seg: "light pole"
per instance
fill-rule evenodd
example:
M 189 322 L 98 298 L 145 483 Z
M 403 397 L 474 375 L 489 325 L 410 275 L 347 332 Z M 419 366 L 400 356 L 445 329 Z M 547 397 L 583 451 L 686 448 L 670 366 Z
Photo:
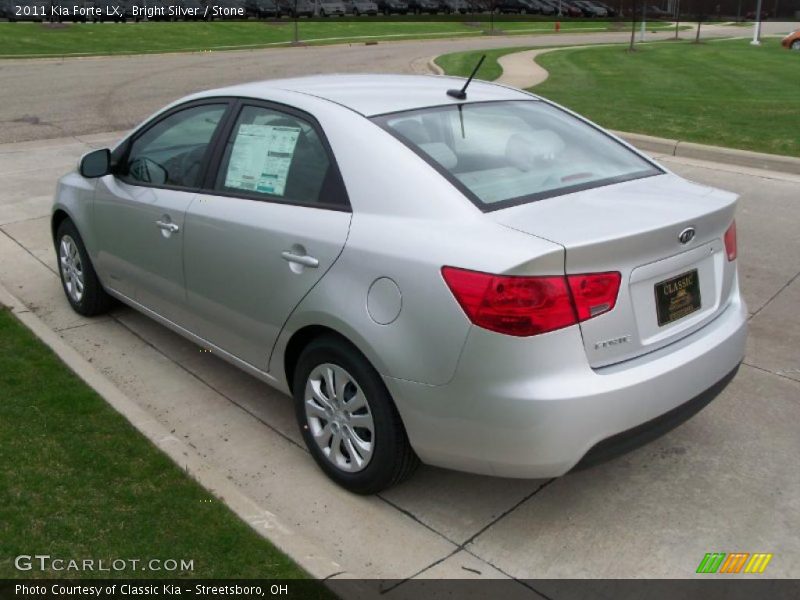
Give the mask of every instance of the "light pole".
M 762 8 L 762 0 L 758 0 L 756 10 L 756 19 L 754 24 L 753 39 L 751 42 L 751 45 L 760 45 L 761 14 Z
M 642 4 L 642 17 L 640 28 L 640 35 L 639 42 L 645 42 L 646 26 L 646 4 L 644 1 Z
M 298 0 L 294 0 L 294 24 L 293 28 L 294 32 L 294 38 L 293 42 L 295 45 L 299 44 L 298 18 L 297 9 Z

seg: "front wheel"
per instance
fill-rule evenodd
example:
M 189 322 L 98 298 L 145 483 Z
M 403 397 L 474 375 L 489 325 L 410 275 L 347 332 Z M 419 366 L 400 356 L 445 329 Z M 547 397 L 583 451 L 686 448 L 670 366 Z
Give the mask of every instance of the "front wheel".
M 393 401 L 380 376 L 361 353 L 345 341 L 335 336 L 324 336 L 313 341 L 303 351 L 298 361 L 293 383 L 293 392 L 297 419 L 307 447 L 320 468 L 337 484 L 357 494 L 375 494 L 398 483 L 411 474 L 419 462 L 409 443 L 406 433 Z
M 60 277 L 65 294 L 72 308 L 78 313 L 87 317 L 101 314 L 107 311 L 111 304 L 111 298 L 105 291 L 100 283 L 78 231 L 72 222 L 67 219 L 60 224 L 57 230 L 55 241 Z

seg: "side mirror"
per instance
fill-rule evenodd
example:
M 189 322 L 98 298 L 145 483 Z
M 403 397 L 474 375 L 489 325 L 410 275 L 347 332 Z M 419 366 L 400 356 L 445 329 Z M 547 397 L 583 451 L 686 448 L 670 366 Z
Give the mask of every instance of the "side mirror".
M 96 178 L 104 176 L 111 172 L 111 154 L 109 149 L 102 149 L 87 153 L 81 159 L 79 167 L 79 171 L 82 176 L 88 178 Z

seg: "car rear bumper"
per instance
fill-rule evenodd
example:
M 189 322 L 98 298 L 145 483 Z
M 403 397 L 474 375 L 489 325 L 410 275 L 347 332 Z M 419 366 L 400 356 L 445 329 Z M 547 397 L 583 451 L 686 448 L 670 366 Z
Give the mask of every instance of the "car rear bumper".
M 734 369 L 719 381 L 687 402 L 645 423 L 602 440 L 593 446 L 582 458 L 574 469 L 581 469 L 591 467 L 631 451 L 648 443 L 667 433 L 688 420 L 710 403 L 728 384 L 735 377 L 740 365 L 737 365 Z
M 649 354 L 596 370 L 589 367 L 578 326 L 530 338 L 511 338 L 473 327 L 464 346 L 456 374 L 447 385 L 434 386 L 385 377 L 386 383 L 395 400 L 414 449 L 425 463 L 459 470 L 497 476 L 531 478 L 561 476 L 585 458 L 589 464 L 605 450 L 632 447 L 679 424 L 715 397 L 733 376 L 744 355 L 747 324 L 746 306 L 737 292 L 728 306 L 710 323 L 685 338 Z M 624 437 L 634 437 L 633 445 Z

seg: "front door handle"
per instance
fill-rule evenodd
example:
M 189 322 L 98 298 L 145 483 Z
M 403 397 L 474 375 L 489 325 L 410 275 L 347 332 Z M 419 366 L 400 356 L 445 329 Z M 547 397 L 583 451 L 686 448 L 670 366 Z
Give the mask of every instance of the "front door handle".
M 312 268 L 316 268 L 320 265 L 318 259 L 308 255 L 299 255 L 289 251 L 285 251 L 281 253 L 283 259 L 289 262 L 298 264 Z
M 174 233 L 178 232 L 180 228 L 177 224 L 171 222 L 167 222 L 159 220 L 158 219 L 155 223 L 161 230 L 169 232 Z

